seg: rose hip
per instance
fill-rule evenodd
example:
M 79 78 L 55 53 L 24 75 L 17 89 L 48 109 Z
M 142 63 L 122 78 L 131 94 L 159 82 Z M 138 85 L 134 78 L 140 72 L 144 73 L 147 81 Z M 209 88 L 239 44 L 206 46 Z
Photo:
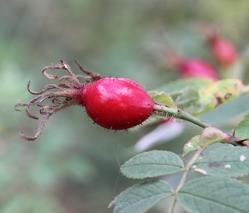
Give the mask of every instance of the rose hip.
M 22 137 L 27 140 L 34 140 L 38 138 L 45 127 L 50 116 L 67 107 L 74 105 L 79 105 L 84 107 L 87 113 L 92 120 L 99 125 L 107 129 L 120 130 L 126 129 L 140 124 L 148 118 L 153 113 L 154 102 L 142 87 L 136 82 L 126 78 L 110 77 L 104 77 L 84 69 L 77 60 L 76 62 L 82 72 L 83 71 L 86 76 L 80 75 L 75 75 L 68 64 L 63 61 L 59 64 L 46 67 L 42 70 L 43 75 L 50 80 L 57 79 L 57 83 L 46 85 L 40 92 L 35 92 L 30 89 L 30 81 L 28 84 L 27 90 L 35 97 L 26 103 L 20 103 L 16 104 L 16 109 L 19 110 L 19 107 L 23 107 L 30 118 L 39 120 L 39 126 L 34 136 L 27 136 L 21 133 Z M 56 70 L 54 69 L 63 70 L 67 73 L 67 75 L 57 76 L 58 75 L 48 73 L 48 70 Z M 39 115 L 34 115 L 33 110 L 39 108 Z
M 201 59 L 195 58 L 188 58 L 171 49 L 167 47 L 165 50 L 165 53 L 164 53 L 167 66 L 174 69 L 179 72 L 180 76 L 184 78 L 207 78 L 213 80 L 217 80 L 218 76 L 216 70 L 210 66 L 207 62 Z
M 209 37 L 208 41 L 211 48 L 211 50 L 216 60 L 220 65 L 225 67 L 230 66 L 235 63 L 235 62 L 237 59 L 237 53 L 235 48 L 233 44 L 229 41 L 217 35 L 213 35 Z
M 213 80 L 217 80 L 218 78 L 217 73 L 208 63 L 203 60 L 199 59 L 182 59 L 177 65 L 177 67 L 182 77 L 193 77 L 208 78 Z
M 153 101 L 145 91 L 135 82 L 131 80 L 124 78 L 105 77 L 92 83 L 86 84 L 83 88 L 81 97 L 85 108 L 87 113 L 96 123 L 105 128 L 109 129 L 120 130 L 129 128 L 141 124 L 145 120 L 152 114 L 153 108 Z

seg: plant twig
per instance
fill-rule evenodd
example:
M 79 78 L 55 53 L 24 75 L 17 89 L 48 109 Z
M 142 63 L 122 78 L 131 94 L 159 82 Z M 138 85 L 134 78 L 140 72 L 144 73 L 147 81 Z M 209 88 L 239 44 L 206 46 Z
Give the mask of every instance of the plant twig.
M 174 213 L 174 211 L 176 203 L 176 196 L 179 191 L 180 191 L 187 179 L 188 174 L 192 167 L 192 166 L 204 150 L 206 148 L 200 147 L 202 148 L 199 148 L 188 162 L 186 166 L 185 165 L 184 173 L 183 171 L 182 176 L 176 188 L 172 194 L 173 200 L 172 198 L 172 202 L 168 210 L 168 213 Z
M 188 113 L 180 109 L 171 108 L 161 105 L 155 104 L 154 109 L 155 111 L 166 114 L 171 115 L 177 118 L 188 121 L 203 128 L 209 127 L 210 125 L 202 121 Z
M 178 108 L 170 108 L 162 105 L 156 104 L 154 106 L 154 111 L 157 112 L 158 112 L 166 116 L 170 115 L 183 120 L 190 122 L 202 128 L 212 127 L 211 126 L 211 125 L 206 123 L 202 121 L 196 117 L 193 116 L 189 113 L 182 110 Z M 249 140 L 245 139 L 244 140 L 225 132 L 222 132 L 227 135 L 226 143 L 232 144 L 236 146 L 245 146 L 249 147 L 249 143 L 245 142 Z

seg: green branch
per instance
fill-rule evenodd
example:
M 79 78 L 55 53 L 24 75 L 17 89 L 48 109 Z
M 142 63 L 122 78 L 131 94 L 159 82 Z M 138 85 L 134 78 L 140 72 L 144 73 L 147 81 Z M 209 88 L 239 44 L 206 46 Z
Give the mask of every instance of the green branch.
M 171 108 L 161 105 L 155 104 L 154 109 L 156 111 L 162 113 L 166 115 L 171 115 L 177 118 L 188 121 L 203 128 L 209 127 L 210 125 L 206 123 L 191 115 L 191 114 L 184 111 L 180 109 Z
M 179 191 L 180 191 L 187 179 L 188 174 L 192 167 L 192 166 L 204 150 L 206 148 L 199 148 L 185 166 L 184 171 L 182 174 L 182 176 L 178 184 L 175 189 L 172 193 L 172 202 L 168 210 L 168 213 L 174 213 L 174 211 L 176 203 L 176 196 Z
M 156 104 L 154 106 L 154 112 L 157 112 L 165 116 L 169 116 L 170 115 L 176 118 L 178 118 L 192 123 L 202 128 L 212 127 L 211 126 L 211 125 L 206 123 L 195 117 L 189 113 L 182 110 L 178 108 L 170 108 L 162 105 Z M 249 144 L 246 143 L 245 140 L 241 140 L 241 139 L 228 133 L 222 132 L 227 135 L 227 137 L 226 142 L 232 144 L 236 146 L 245 146 L 249 147 Z

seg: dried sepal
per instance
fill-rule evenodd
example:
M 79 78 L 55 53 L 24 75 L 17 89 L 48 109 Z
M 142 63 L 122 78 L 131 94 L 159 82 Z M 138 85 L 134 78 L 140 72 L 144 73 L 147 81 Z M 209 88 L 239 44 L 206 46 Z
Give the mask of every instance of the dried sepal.
M 80 104 L 80 93 L 85 83 L 96 80 L 102 77 L 98 74 L 92 73 L 81 66 L 79 62 L 75 60 L 81 71 L 83 71 L 86 76 L 74 74 L 70 66 L 64 61 L 60 59 L 60 63 L 53 65 L 44 67 L 41 72 L 47 79 L 52 80 L 57 80 L 57 82 L 55 83 L 45 85 L 40 91 L 33 91 L 31 88 L 31 83 L 29 80 L 27 85 L 27 89 L 30 94 L 34 96 L 32 99 L 27 102 L 19 102 L 15 105 L 15 109 L 20 112 L 20 108 L 24 108 L 26 115 L 30 118 L 38 120 L 38 128 L 33 136 L 27 136 L 21 131 L 21 137 L 27 140 L 34 140 L 38 138 L 42 132 L 46 125 L 49 118 L 54 114 L 62 109 L 75 104 Z M 67 74 L 60 76 L 48 72 L 54 70 L 63 70 Z M 32 111 L 37 111 L 36 116 Z
M 78 66 L 81 71 L 88 76 L 93 80 L 98 80 L 102 78 L 102 76 L 100 74 L 92 72 L 88 70 L 81 66 L 81 65 L 77 59 L 75 59 L 75 62 Z

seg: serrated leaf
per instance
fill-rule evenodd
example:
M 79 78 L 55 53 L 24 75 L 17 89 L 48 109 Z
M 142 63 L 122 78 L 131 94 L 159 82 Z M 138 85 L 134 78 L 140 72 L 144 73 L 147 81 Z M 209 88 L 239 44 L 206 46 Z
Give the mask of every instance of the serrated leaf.
M 193 213 L 209 213 L 214 212 L 237 213 L 248 213 L 249 208 L 249 204 L 248 200 L 249 196 L 249 189 L 248 185 L 243 184 L 235 180 L 218 177 L 203 177 L 199 178 L 195 178 L 187 182 L 179 192 L 177 195 L 177 201 L 183 206 L 186 211 Z
M 110 203 L 109 207 L 115 206 L 114 207 L 113 212 L 116 213 L 142 213 L 148 210 L 149 209 L 162 199 L 167 197 L 170 195 L 171 191 L 170 187 L 168 183 L 164 181 L 152 181 L 154 182 L 150 182 L 139 184 L 137 184 L 129 188 L 121 193 Z
M 148 151 L 150 152 L 145 152 L 137 155 L 132 158 L 126 162 L 121 166 L 121 173 L 127 177 L 129 178 L 140 179 L 148 178 L 157 177 L 182 171 L 182 170 L 184 166 L 183 162 L 179 156 L 171 152 L 165 151 Z
M 247 114 L 244 118 L 238 125 L 236 128 L 235 135 L 240 138 L 243 139 L 249 139 L 249 114 Z
M 150 91 L 149 93 L 152 98 L 155 102 L 171 108 L 176 108 L 176 106 L 172 98 L 165 92 L 159 91 L 161 92 L 157 91 Z
M 163 86 L 159 89 L 157 90 L 162 91 L 163 91 L 167 92 L 171 94 L 172 93 L 178 92 L 184 90 L 188 88 L 188 89 L 192 89 L 197 91 L 201 88 L 205 87 L 212 83 L 212 81 L 207 79 L 199 79 L 195 78 L 193 79 L 183 79 L 172 82 L 167 84 L 168 85 Z
M 236 147 L 232 145 L 226 144 L 213 144 L 206 149 L 201 157 L 196 162 L 193 167 L 193 168 L 197 169 L 201 169 L 207 173 L 207 175 L 219 176 L 230 177 L 237 177 L 249 174 L 249 149 L 246 147 Z

